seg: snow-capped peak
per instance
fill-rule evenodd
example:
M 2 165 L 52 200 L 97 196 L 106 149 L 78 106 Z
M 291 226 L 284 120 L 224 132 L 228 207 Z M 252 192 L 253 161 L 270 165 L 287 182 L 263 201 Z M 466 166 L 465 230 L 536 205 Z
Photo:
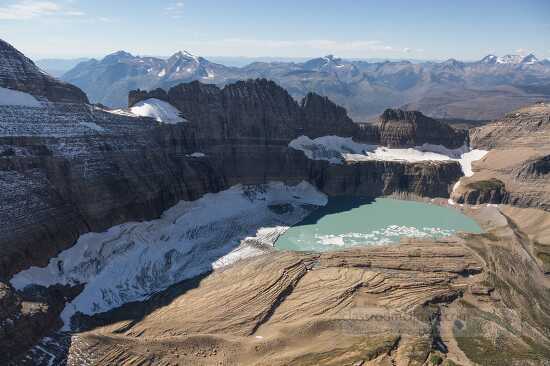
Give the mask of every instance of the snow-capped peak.
M 497 63 L 500 64 L 520 64 L 523 58 L 519 55 L 504 55 L 506 56 L 498 57 L 497 59 Z
M 178 60 L 180 59 L 199 62 L 199 57 L 196 56 L 187 51 L 183 50 L 185 51 L 179 51 L 170 57 L 169 60 Z
M 523 58 L 521 62 L 523 64 L 533 64 L 539 62 L 539 61 L 535 55 L 531 53 Z
M 499 64 L 505 64 L 518 65 L 518 64 L 527 65 L 534 64 L 540 61 L 532 53 L 526 56 L 516 55 L 511 54 L 499 57 L 492 54 L 489 54 L 479 61 L 479 63 L 486 64 L 492 64 L 490 65 Z
M 484 57 L 484 58 L 480 60 L 480 63 L 487 64 L 494 64 L 497 62 L 498 58 L 496 55 L 490 54 Z

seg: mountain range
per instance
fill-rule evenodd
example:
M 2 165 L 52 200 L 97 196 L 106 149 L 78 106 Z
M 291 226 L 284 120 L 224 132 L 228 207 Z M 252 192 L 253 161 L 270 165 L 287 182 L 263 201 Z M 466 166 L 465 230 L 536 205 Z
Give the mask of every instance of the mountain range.
M 347 60 L 330 55 L 301 62 L 255 62 L 243 67 L 225 66 L 185 52 L 178 52 L 169 58 L 145 57 L 136 56 L 120 50 L 100 60 L 93 59 L 80 63 L 63 75 L 62 79 L 80 87 L 86 92 L 92 101 L 111 107 L 122 107 L 127 105 L 127 92 L 134 89 L 169 88 L 180 83 L 197 80 L 220 86 L 250 78 L 265 78 L 275 81 L 289 91 L 294 98 L 299 99 L 311 91 L 327 96 L 347 109 L 354 121 L 368 121 L 383 112 L 386 108 L 397 107 L 420 111 L 434 118 L 449 119 L 485 120 L 497 118 L 523 105 L 550 98 L 550 60 L 539 60 L 532 53 L 526 56 L 512 55 L 499 56 L 489 55 L 478 61 L 464 62 L 452 59 L 442 62 L 423 62 L 397 61 L 371 62 L 356 60 Z
M 547 365 L 550 358 L 550 293 L 548 289 L 550 259 L 550 103 L 535 103 L 479 128 L 458 130 L 419 112 L 389 109 L 373 124 L 353 123 L 345 109 L 324 96 L 309 92 L 300 102 L 272 79 L 241 80 L 221 87 L 203 82 L 221 79 L 227 68 L 181 52 L 168 60 L 140 59 L 126 53 L 111 55 L 112 65 L 139 79 L 131 70 L 146 70 L 152 83 L 161 79 L 169 85 L 182 77 L 202 79 L 164 89 L 130 91 L 127 99 L 132 108 L 116 111 L 92 103 L 79 88 L 46 75 L 31 59 L 0 39 L 0 334 L 0 365 L 290 365 Z M 398 197 L 429 202 L 438 209 L 457 209 L 480 224 L 482 234 L 462 232 L 447 238 L 418 237 L 390 245 L 362 243 L 352 248 L 323 252 L 275 250 L 275 239 L 331 199 L 339 197 Z M 327 57 L 292 66 L 315 75 L 336 75 L 340 80 L 360 78 L 372 64 L 361 65 Z M 502 58 L 513 63 L 497 63 L 489 67 L 509 69 L 524 78 L 542 66 L 530 59 Z M 470 77 L 479 66 L 451 61 L 433 68 L 461 69 Z M 442 80 L 453 80 L 450 70 Z M 180 118 L 164 120 L 169 113 Z

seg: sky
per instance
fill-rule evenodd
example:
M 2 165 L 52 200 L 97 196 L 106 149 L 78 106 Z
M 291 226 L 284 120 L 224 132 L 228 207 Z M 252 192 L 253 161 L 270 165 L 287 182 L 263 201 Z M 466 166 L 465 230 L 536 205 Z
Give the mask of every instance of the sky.
M 137 55 L 169 56 L 179 50 L 185 50 L 200 56 L 288 57 L 307 58 L 333 54 L 340 57 L 439 60 L 454 58 L 462 60 L 477 60 L 488 54 L 525 54 L 533 52 L 540 58 L 550 58 L 550 0 L 387 0 L 381 1 L 359 0 L 160 0 L 155 1 L 135 0 L 0 0 L 0 37 L 33 58 L 60 58 L 99 57 L 122 49 Z

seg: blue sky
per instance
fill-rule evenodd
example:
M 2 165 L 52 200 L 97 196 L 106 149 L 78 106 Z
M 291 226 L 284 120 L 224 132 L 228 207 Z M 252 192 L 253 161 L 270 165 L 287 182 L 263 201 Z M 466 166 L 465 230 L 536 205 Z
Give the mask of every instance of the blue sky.
M 122 49 L 141 55 L 169 55 L 178 50 L 187 50 L 195 54 L 206 56 L 293 57 L 313 57 L 329 54 L 345 57 L 361 58 L 478 59 L 489 53 L 501 54 L 534 52 L 539 58 L 550 58 L 550 0 L 430 0 L 387 0 L 383 1 L 353 0 L 280 0 L 276 1 L 228 0 L 162 0 L 158 1 L 124 0 L 0 0 L 0 36 L 33 58 L 56 57 L 98 57 Z

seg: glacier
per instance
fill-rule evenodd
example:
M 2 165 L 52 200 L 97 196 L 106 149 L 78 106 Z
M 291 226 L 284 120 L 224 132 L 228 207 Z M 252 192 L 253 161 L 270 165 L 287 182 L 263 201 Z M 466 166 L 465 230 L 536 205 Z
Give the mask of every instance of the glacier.
M 160 219 L 143 222 L 130 222 L 115 226 L 102 233 L 89 233 L 82 235 L 74 246 L 62 252 L 44 268 L 32 267 L 13 276 L 10 282 L 18 291 L 30 286 L 73 285 L 84 284 L 84 289 L 73 301 L 67 304 L 61 315 L 65 330 L 71 330 L 71 317 L 77 312 L 89 315 L 110 310 L 128 302 L 143 300 L 176 283 L 233 263 L 239 260 L 270 251 L 278 237 L 290 227 L 303 219 L 316 208 L 327 204 L 327 197 L 305 181 L 292 187 L 276 181 L 268 184 L 250 186 L 238 185 L 218 193 L 210 193 L 195 201 L 182 201 L 164 212 Z

